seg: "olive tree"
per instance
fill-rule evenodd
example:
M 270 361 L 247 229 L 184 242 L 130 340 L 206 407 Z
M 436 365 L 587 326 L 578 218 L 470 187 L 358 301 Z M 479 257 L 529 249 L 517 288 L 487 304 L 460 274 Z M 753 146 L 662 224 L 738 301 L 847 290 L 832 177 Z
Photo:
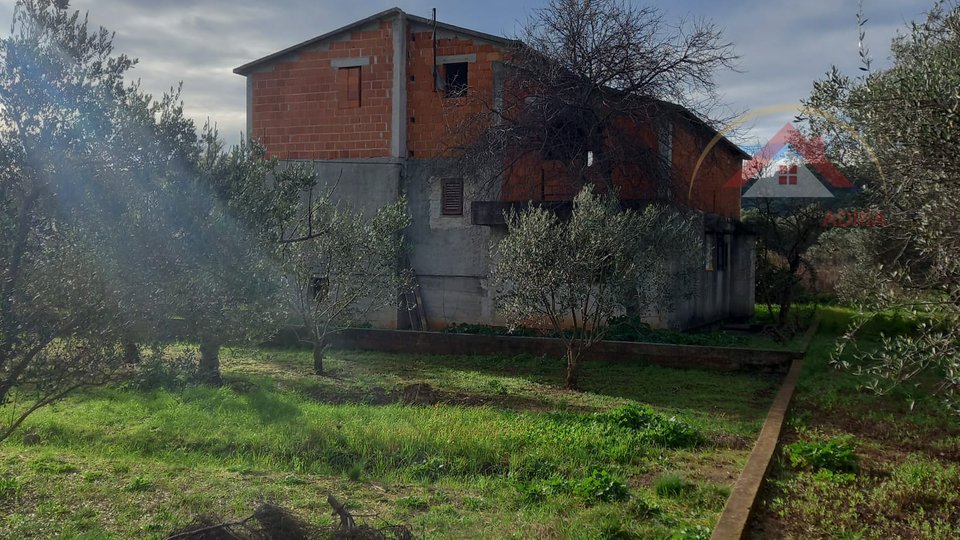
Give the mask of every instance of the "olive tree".
M 106 383 L 134 374 L 138 345 L 158 345 L 175 335 L 191 338 L 237 336 L 237 328 L 260 324 L 259 308 L 268 304 L 264 291 L 280 290 L 282 275 L 269 262 L 278 239 L 287 190 L 299 193 L 299 179 L 276 174 L 277 183 L 263 183 L 274 163 L 262 160 L 262 153 L 241 150 L 228 154 L 207 139 L 199 140 L 193 122 L 185 118 L 177 90 L 155 99 L 124 78 L 136 61 L 114 51 L 110 32 L 90 28 L 85 18 L 67 9 L 66 1 L 24 0 L 16 4 L 11 34 L 0 41 L 0 406 L 5 410 L 0 423 L 0 439 L 10 434 L 33 411 L 81 387 Z
M 123 74 L 135 63 L 124 55 L 113 55 L 111 34 L 102 29 L 93 32 L 78 14 L 67 12 L 63 3 L 39 0 L 17 2 L 11 34 L 0 41 L 0 243 L 0 405 L 9 413 L 0 424 L 0 439 L 10 434 L 31 412 L 83 386 L 101 384 L 129 374 L 130 368 L 124 360 L 122 343 L 135 331 L 156 321 L 154 308 L 142 305 L 151 294 L 142 278 L 149 267 L 146 231 L 151 231 L 152 202 L 160 199 L 172 165 L 189 162 L 190 148 L 177 142 L 189 132 L 174 98 L 154 102 L 134 85 L 124 84 Z
M 562 340 L 566 349 L 566 386 L 572 389 L 577 387 L 583 358 L 590 348 L 605 337 L 607 320 L 626 311 L 628 304 L 650 309 L 652 301 L 692 294 L 692 288 L 672 289 L 673 282 L 649 278 L 694 274 L 701 260 L 702 236 L 696 220 L 667 207 L 649 206 L 641 211 L 623 210 L 613 196 L 602 197 L 586 186 L 575 198 L 569 220 L 564 220 L 547 208 L 536 206 L 508 216 L 507 235 L 493 247 L 492 280 L 497 291 L 497 307 L 513 325 L 530 324 L 551 331 Z M 657 267 L 670 268 L 669 272 L 658 271 Z
M 960 227 L 960 105 L 960 9 L 952 2 L 937 2 L 923 22 L 913 23 L 891 43 L 892 64 L 888 69 L 872 70 L 868 51 L 862 50 L 864 74 L 854 78 L 834 70 L 816 84 L 806 107 L 813 131 L 829 139 L 833 160 L 864 169 L 868 178 L 865 202 L 884 214 L 884 224 L 863 240 L 868 243 L 872 273 L 857 273 L 863 316 L 839 342 L 836 361 L 869 377 L 869 386 L 879 391 L 911 381 L 924 386 L 932 380 L 932 390 L 939 392 L 956 408 L 960 391 L 960 357 L 957 353 L 960 337 Z M 915 334 L 886 337 L 876 349 L 857 348 L 857 338 L 871 314 L 890 309 L 908 309 L 926 322 Z M 857 350 L 855 363 L 844 360 L 840 353 L 851 348 Z
M 410 274 L 400 267 L 404 246 L 403 231 L 409 224 L 405 199 L 401 198 L 377 210 L 373 216 L 332 202 L 327 193 L 316 198 L 311 190 L 306 195 L 305 216 L 301 217 L 297 226 L 287 229 L 283 250 L 289 297 L 306 333 L 300 338 L 312 346 L 315 373 L 324 374 L 324 356 L 330 335 L 350 326 L 365 323 L 368 316 L 380 308 L 397 307 L 402 292 L 410 286 Z
M 179 315 L 186 325 L 185 337 L 198 341 L 200 348 L 200 375 L 205 382 L 216 385 L 221 383 L 219 353 L 222 344 L 234 342 L 256 343 L 271 337 L 286 321 L 288 313 L 285 300 L 283 249 L 289 238 L 285 232 L 295 226 L 301 214 L 301 194 L 315 186 L 318 180 L 313 172 L 301 166 L 284 166 L 275 158 L 268 157 L 264 147 L 256 141 L 243 141 L 227 150 L 214 129 L 207 126 L 202 132 L 195 184 L 203 194 L 184 204 L 195 206 L 189 210 L 190 216 L 203 216 L 203 220 L 189 219 L 189 230 L 183 230 L 184 241 L 179 252 L 182 276 L 176 280 Z

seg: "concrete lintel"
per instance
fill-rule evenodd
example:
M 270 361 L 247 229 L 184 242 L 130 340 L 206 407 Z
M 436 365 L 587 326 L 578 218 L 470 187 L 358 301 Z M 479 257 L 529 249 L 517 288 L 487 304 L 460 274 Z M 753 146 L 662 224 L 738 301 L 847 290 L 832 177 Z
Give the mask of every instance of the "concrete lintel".
M 471 53 L 469 54 L 438 56 L 436 59 L 436 64 L 439 65 L 454 63 L 476 63 L 476 53 Z
M 370 63 L 370 57 L 351 57 L 349 58 L 337 58 L 331 60 L 331 67 L 336 68 L 344 68 L 351 67 L 368 66 Z

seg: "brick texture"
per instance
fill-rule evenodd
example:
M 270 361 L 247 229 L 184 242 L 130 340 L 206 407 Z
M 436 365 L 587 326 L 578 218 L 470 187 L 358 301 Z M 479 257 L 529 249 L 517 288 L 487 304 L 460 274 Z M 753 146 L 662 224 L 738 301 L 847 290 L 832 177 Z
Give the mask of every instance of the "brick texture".
M 450 38 L 437 40 L 437 56 L 476 54 L 476 61 L 468 65 L 468 88 L 466 97 L 448 98 L 443 91 L 435 91 L 433 64 L 432 32 L 417 32 L 410 34 L 407 46 L 408 55 L 407 72 L 408 107 L 407 122 L 407 144 L 410 158 L 419 159 L 431 159 L 450 154 L 458 142 L 453 135 L 460 132 L 460 125 L 463 120 L 482 111 L 484 103 L 489 104 L 494 94 L 493 62 L 503 60 L 503 51 L 493 44 L 466 39 Z
M 252 136 L 261 140 L 270 154 L 283 159 L 346 159 L 390 156 L 390 143 L 393 64 L 392 29 L 391 20 L 379 22 L 374 28 L 351 32 L 348 39 L 329 41 L 326 50 L 304 50 L 289 60 L 276 63 L 271 70 L 253 74 L 253 105 Z M 369 57 L 369 64 L 357 68 L 336 68 L 330 65 L 332 59 Z M 356 90 L 356 76 L 359 76 L 359 96 Z
M 269 154 L 285 159 L 331 160 L 388 157 L 390 153 L 394 50 L 392 20 L 384 20 L 278 62 L 269 70 L 253 74 L 252 135 L 264 143 Z M 408 32 L 406 37 L 407 107 L 405 118 L 408 158 L 421 160 L 455 156 L 456 134 L 463 132 L 462 123 L 492 104 L 494 92 L 493 64 L 504 59 L 504 52 L 498 45 L 465 37 L 444 37 L 437 40 L 437 56 L 474 54 L 477 61 L 469 63 L 467 96 L 451 98 L 434 89 L 432 34 L 428 32 Z M 673 191 L 677 202 L 702 211 L 733 218 L 740 218 L 740 190 L 722 187 L 741 166 L 739 156 L 726 145 L 716 145 L 706 157 L 692 183 L 693 168 L 712 134 L 677 121 L 673 136 Z M 503 201 L 554 200 L 570 200 L 575 192 L 561 164 L 529 156 L 514 163 L 503 185 Z M 622 199 L 650 199 L 657 195 L 656 175 L 647 166 L 626 163 L 614 168 L 614 182 Z M 658 152 L 655 131 L 648 125 L 620 126 L 620 130 L 640 139 L 653 153 Z M 368 66 L 339 68 L 331 66 L 332 59 L 369 58 Z

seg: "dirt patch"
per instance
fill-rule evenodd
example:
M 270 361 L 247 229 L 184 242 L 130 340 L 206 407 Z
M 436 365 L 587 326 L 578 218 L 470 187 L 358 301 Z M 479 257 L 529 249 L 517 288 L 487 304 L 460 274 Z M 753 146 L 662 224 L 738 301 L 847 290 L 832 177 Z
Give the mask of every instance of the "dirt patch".
M 907 422 L 899 423 L 874 420 L 845 409 L 808 406 L 804 408 L 812 413 L 809 427 L 821 429 L 828 432 L 845 432 L 855 435 L 857 439 L 868 443 L 861 446 L 866 450 L 875 447 L 873 453 L 887 458 L 914 452 L 923 453 L 933 458 L 960 463 L 960 444 L 937 444 L 941 441 L 960 436 L 960 431 L 946 426 L 935 426 L 921 427 Z
M 349 388 L 318 386 L 312 386 L 306 392 L 309 398 L 317 402 L 337 405 L 350 404 L 385 405 L 400 402 L 397 393 L 379 386 L 367 388 Z
M 746 437 L 734 434 L 720 433 L 711 435 L 710 439 L 716 447 L 735 450 L 746 450 L 751 448 L 756 440 Z
M 406 404 L 421 405 L 433 405 L 442 404 L 446 405 L 479 406 L 489 404 L 491 400 L 482 396 L 462 393 L 457 393 L 439 390 L 434 388 L 429 383 L 415 383 L 403 387 L 399 392 L 401 402 Z

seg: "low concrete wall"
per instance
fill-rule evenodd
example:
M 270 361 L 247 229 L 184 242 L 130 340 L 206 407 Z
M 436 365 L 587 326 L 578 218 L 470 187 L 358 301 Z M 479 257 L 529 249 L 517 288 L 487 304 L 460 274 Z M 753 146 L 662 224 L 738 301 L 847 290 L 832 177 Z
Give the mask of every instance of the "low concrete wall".
M 537 355 L 563 357 L 565 348 L 560 340 L 553 338 L 472 335 L 468 334 L 370 329 L 349 329 L 331 337 L 331 345 L 335 348 L 387 352 L 456 355 Z M 597 343 L 587 354 L 587 360 L 645 362 L 671 368 L 690 368 L 727 371 L 785 372 L 795 358 L 802 357 L 802 353 L 787 351 L 608 341 Z

